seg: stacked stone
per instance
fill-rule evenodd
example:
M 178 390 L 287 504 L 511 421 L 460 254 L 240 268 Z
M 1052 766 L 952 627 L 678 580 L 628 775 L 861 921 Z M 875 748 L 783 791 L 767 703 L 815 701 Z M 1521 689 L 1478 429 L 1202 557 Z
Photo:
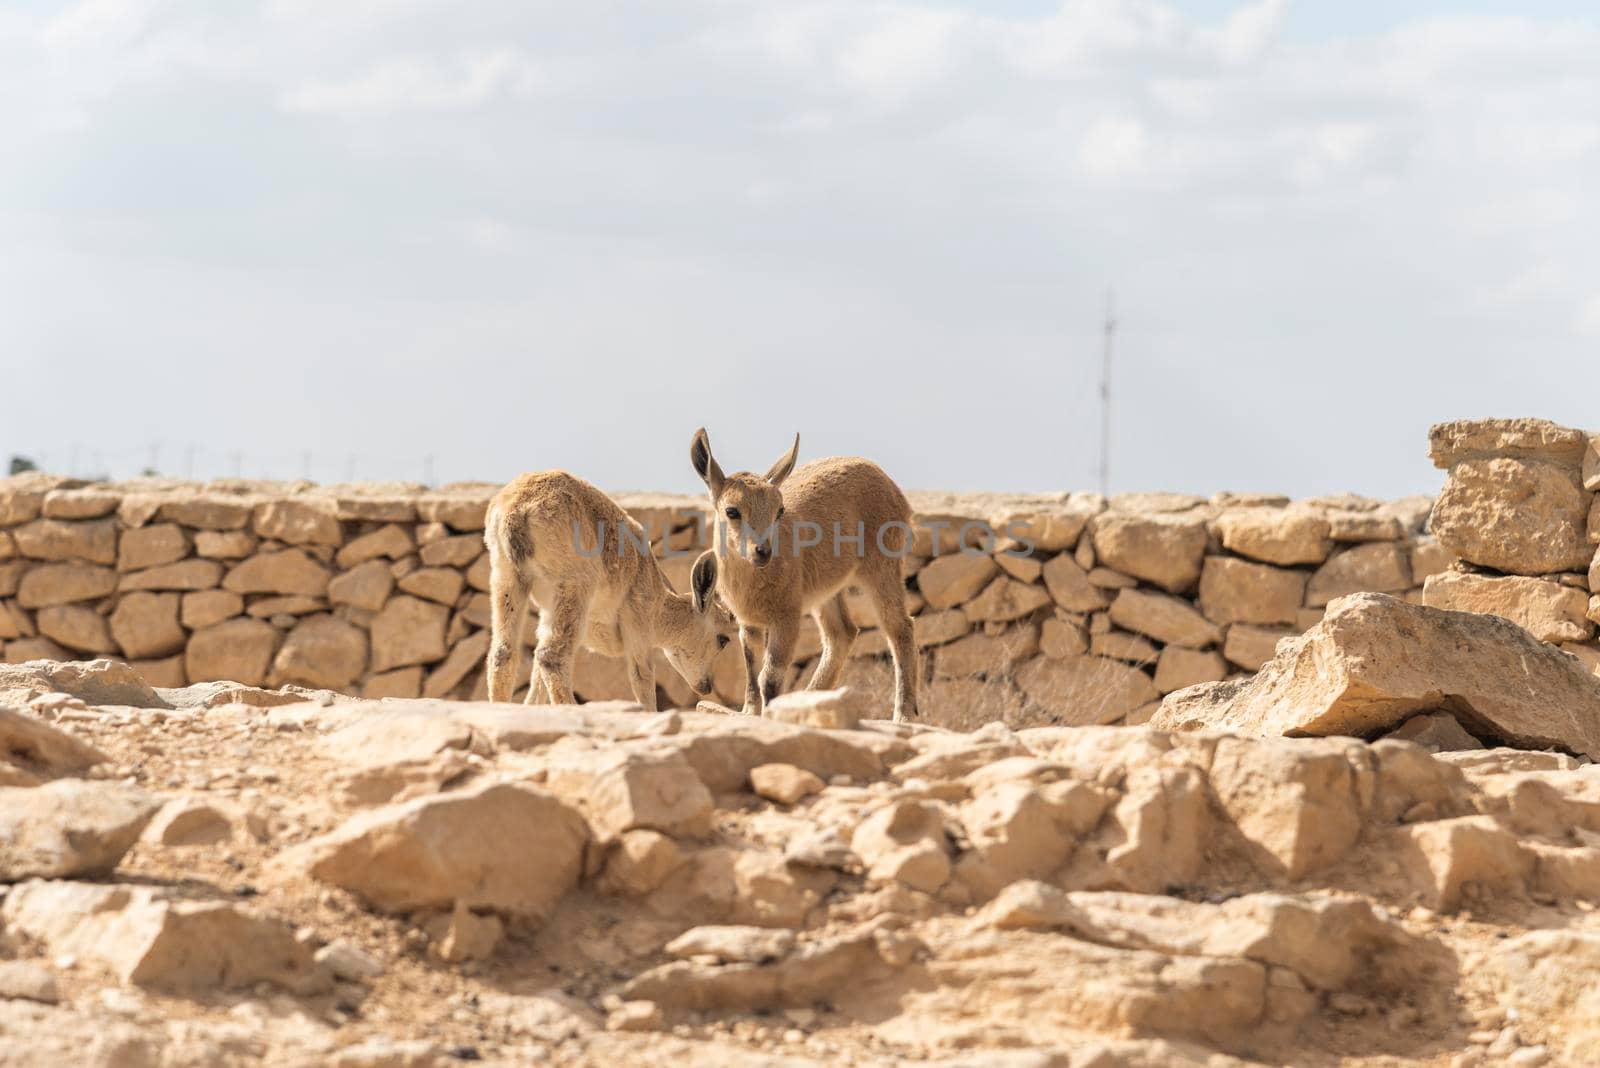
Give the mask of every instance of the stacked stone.
M 1430 430 L 1430 455 L 1435 465 L 1449 472 L 1430 522 L 1442 546 L 1456 558 L 1448 570 L 1429 579 L 1424 590 L 1427 605 L 1498 615 L 1516 622 L 1544 641 L 1556 643 L 1600 672 L 1600 649 L 1593 643 L 1600 611 L 1600 436 L 1534 418 L 1441 423 Z
M 112 486 L 29 474 L 0 481 L 0 637 L 6 661 L 117 657 L 133 663 L 155 686 L 224 679 L 254 685 L 322 687 L 370 696 L 483 698 L 489 620 L 488 569 L 481 532 L 493 484 L 462 485 L 431 491 L 416 485 L 137 481 Z M 990 496 L 913 495 L 917 534 L 902 567 L 924 662 L 923 715 L 946 725 L 1139 722 L 1173 689 L 1257 670 L 1279 639 L 1313 626 L 1331 599 L 1351 592 L 1387 592 L 1422 601 L 1424 581 L 1449 566 L 1453 554 L 1422 530 L 1432 501 L 1421 498 L 1385 503 L 1350 496 L 1307 500 L 1224 494 L 1209 499 L 1169 494 Z M 638 495 L 618 499 L 647 529 L 670 581 L 681 591 L 705 533 L 704 498 Z M 861 630 L 844 681 L 885 697 L 892 689 L 886 646 L 866 598 L 849 593 L 849 616 Z M 575 667 L 575 690 L 584 700 L 630 697 L 621 662 L 584 650 Z M 716 662 L 717 697 L 727 704 L 743 701 L 745 669 L 736 642 Z M 695 697 L 659 656 L 657 676 L 662 706 L 691 706 Z M 820 650 L 816 630 L 807 620 L 793 682 L 803 681 Z M 1558 599 L 1578 591 L 1570 577 L 1537 587 Z
M 941 499 L 912 495 L 921 523 L 944 522 L 938 554 L 925 530 L 905 568 L 928 673 L 923 713 L 936 723 L 965 728 L 999 718 L 1010 724 L 1144 722 L 1165 694 L 1187 686 L 1255 671 L 1271 656 L 1277 641 L 1315 625 L 1328 601 L 1353 591 L 1379 591 L 1421 599 L 1421 581 L 1449 559 L 1422 530 L 1431 501 L 1419 497 L 1388 504 L 1347 495 L 1293 503 L 1276 496 L 1224 494 L 1208 499 L 1174 494 L 1072 495 L 1019 511 L 940 510 Z M 1019 541 L 1000 540 L 989 554 L 964 555 L 953 532 L 976 520 L 1034 543 L 1025 557 Z M 887 667 L 871 662 L 852 666 L 846 681 L 884 686 Z M 858 640 L 857 653 L 874 654 L 884 646 L 875 631 Z

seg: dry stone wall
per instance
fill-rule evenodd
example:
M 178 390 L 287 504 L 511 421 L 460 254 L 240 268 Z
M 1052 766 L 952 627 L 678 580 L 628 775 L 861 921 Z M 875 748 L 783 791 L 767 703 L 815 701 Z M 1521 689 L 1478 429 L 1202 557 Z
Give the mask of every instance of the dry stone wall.
M 1495 612 L 1514 594 L 1524 626 L 1597 664 L 1589 573 L 1479 575 L 1466 534 L 1474 525 L 1458 508 L 1490 508 L 1475 467 L 1438 504 L 1449 544 L 1425 532 L 1433 501 L 1423 497 L 1387 502 L 1344 496 L 1298 501 L 1264 495 L 1060 494 L 1027 496 L 912 494 L 917 537 L 902 565 L 923 659 L 923 716 L 946 725 L 1143 722 L 1170 691 L 1259 669 L 1280 639 L 1315 625 L 1330 599 L 1371 590 Z M 489 621 L 488 564 L 481 537 L 485 508 L 497 486 L 476 483 L 432 490 L 416 485 L 141 481 L 102 485 L 34 474 L 0 480 L 0 636 L 5 660 L 122 658 L 160 687 L 214 680 L 333 689 L 368 696 L 483 698 Z M 702 498 L 637 495 L 618 498 L 645 525 L 670 580 L 681 590 L 705 532 Z M 1582 451 L 1560 438 L 1514 459 L 1548 466 L 1537 485 L 1564 495 L 1552 511 L 1570 524 L 1594 496 Z M 861 629 L 844 681 L 885 697 L 891 690 L 887 648 L 865 599 L 850 595 L 849 616 Z M 620 663 L 585 650 L 577 662 L 575 688 L 583 699 L 626 698 L 630 692 Z M 717 696 L 733 704 L 744 694 L 743 660 L 732 644 L 716 665 Z M 1567 569 L 1578 564 L 1578 547 L 1568 531 L 1541 540 L 1511 532 Z M 694 696 L 662 660 L 657 673 L 663 707 L 690 705 Z M 1488 444 L 1465 438 L 1435 455 L 1492 467 Z M 807 620 L 794 682 L 802 681 L 819 652 L 816 631 Z M 1596 523 L 1585 515 L 1577 534 L 1592 555 Z

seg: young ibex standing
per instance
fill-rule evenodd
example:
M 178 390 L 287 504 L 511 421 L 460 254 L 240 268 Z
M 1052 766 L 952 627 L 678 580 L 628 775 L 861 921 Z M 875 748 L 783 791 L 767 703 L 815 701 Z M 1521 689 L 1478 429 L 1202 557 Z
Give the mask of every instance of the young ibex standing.
M 675 593 L 650 552 L 647 531 L 595 486 L 562 471 L 523 474 L 500 491 L 488 507 L 485 535 L 491 566 L 491 642 L 487 660 L 489 698 L 495 702 L 511 700 L 530 593 L 540 607 L 537 642 L 526 703 L 572 703 L 572 660 L 580 642 L 601 653 L 627 658 L 630 685 L 636 700 L 647 709 L 656 709 L 653 651 L 658 646 L 692 690 L 703 696 L 712 690 L 712 661 L 730 639 L 722 631 L 732 623 L 713 600 L 719 565 L 714 552 L 704 552 L 692 566 L 690 595 Z
M 845 612 L 844 591 L 852 585 L 861 588 L 873 602 L 880 627 L 888 638 L 895 666 L 894 721 L 916 716 L 917 655 L 899 561 L 910 549 L 912 512 L 904 494 L 878 465 L 858 457 L 835 457 L 813 461 L 795 470 L 799 441 L 763 476 L 742 471 L 726 476 L 713 456 L 703 427 L 692 438 L 690 462 L 709 489 L 717 531 L 713 544 L 720 553 L 719 594 L 738 621 L 747 674 L 745 714 L 760 714 L 779 690 L 791 664 L 803 615 L 810 612 L 821 631 L 822 653 L 808 689 L 826 689 L 836 685 L 858 631 Z M 752 641 L 765 639 L 765 654 L 758 678 Z M 729 553 L 723 526 L 739 546 Z

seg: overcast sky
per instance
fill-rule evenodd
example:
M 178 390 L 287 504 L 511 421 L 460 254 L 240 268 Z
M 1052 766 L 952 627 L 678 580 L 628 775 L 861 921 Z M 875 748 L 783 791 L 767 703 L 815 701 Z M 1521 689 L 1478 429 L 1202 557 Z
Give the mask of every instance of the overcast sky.
M 909 488 L 1048 490 L 1095 487 L 1101 309 L 1114 287 L 1120 324 L 1113 386 L 1112 489 L 1420 492 L 1438 487 L 1424 450 L 1431 421 L 1501 413 L 1600 424 L 1600 18 L 1587 2 L 1386 2 L 694 0 L 652 4 L 526 0 L 91 0 L 73 5 L 8 0 L 0 15 L 0 451 L 43 457 L 50 468 L 128 475 L 154 458 L 165 473 L 294 477 L 422 478 L 502 480 L 522 470 L 562 466 L 610 488 L 698 489 L 686 457 L 691 431 L 705 424 L 724 468 L 765 468 L 800 431 L 803 457 L 865 453 Z

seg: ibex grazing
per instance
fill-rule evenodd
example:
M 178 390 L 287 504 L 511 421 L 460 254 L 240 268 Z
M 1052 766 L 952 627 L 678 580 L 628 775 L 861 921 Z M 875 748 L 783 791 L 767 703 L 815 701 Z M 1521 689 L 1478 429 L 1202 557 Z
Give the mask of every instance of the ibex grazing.
M 833 688 L 859 631 L 845 613 L 845 588 L 857 586 L 871 599 L 893 655 L 895 671 L 894 721 L 916 716 L 917 655 L 899 562 L 911 546 L 911 509 L 902 491 L 877 464 L 855 456 L 815 460 L 795 470 L 799 441 L 764 476 L 742 471 L 726 476 L 714 458 L 704 428 L 692 438 L 690 456 L 693 467 L 709 488 L 717 532 L 713 544 L 720 555 L 719 594 L 738 621 L 747 674 L 746 714 L 760 714 L 779 690 L 792 661 L 803 614 L 810 613 L 821 629 L 822 653 L 808 689 Z M 765 653 L 758 679 L 752 642 L 765 639 Z M 738 551 L 728 552 L 728 533 L 738 538 Z
M 653 651 L 658 646 L 690 687 L 703 696 L 712 691 L 712 662 L 727 642 L 731 621 L 714 601 L 719 562 L 711 550 L 702 554 L 692 567 L 690 595 L 675 593 L 650 553 L 647 531 L 595 486 L 561 470 L 524 474 L 499 491 L 488 508 L 485 535 L 491 566 L 491 643 L 487 661 L 489 698 L 497 702 L 511 699 L 530 594 L 540 607 L 536 647 L 526 703 L 572 703 L 572 661 L 579 642 L 603 654 L 627 657 L 630 686 L 636 700 L 647 709 L 656 709 Z

